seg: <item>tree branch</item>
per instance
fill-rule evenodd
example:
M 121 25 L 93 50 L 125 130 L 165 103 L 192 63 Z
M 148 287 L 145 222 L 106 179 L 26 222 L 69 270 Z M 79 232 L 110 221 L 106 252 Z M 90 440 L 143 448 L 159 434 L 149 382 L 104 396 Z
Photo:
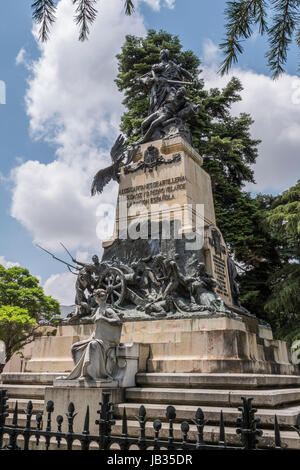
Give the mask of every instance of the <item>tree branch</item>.
M 77 5 L 75 19 L 76 24 L 80 26 L 80 31 L 79 40 L 84 41 L 88 38 L 89 32 L 89 26 L 95 21 L 97 14 L 97 10 L 95 7 L 97 0 L 73 0 L 73 5 Z
M 134 12 L 135 8 L 135 7 L 132 0 L 125 0 L 125 4 L 124 6 L 125 10 L 125 14 L 127 15 L 131 15 Z
M 49 36 L 50 26 L 55 22 L 55 18 L 56 6 L 53 0 L 35 0 L 31 6 L 33 10 L 33 18 L 36 23 L 41 25 L 39 31 L 39 39 L 43 42 L 47 41 Z
M 274 23 L 269 32 L 269 41 L 271 49 L 269 51 L 266 55 L 270 67 L 273 72 L 273 79 L 278 78 L 284 71 L 283 65 L 286 63 L 288 46 L 291 42 L 296 25 L 299 21 L 299 10 L 300 4 L 299 0 L 273 0 L 273 4 L 274 8 L 277 13 L 273 19 Z
M 228 72 L 232 65 L 232 64 L 237 62 L 237 56 L 243 52 L 243 48 L 241 44 L 241 39 L 248 39 L 253 33 L 251 26 L 254 24 L 259 24 L 259 30 L 260 34 L 263 34 L 267 28 L 266 21 L 266 0 L 240 0 L 227 2 L 227 6 L 225 10 L 225 14 L 227 18 L 226 31 L 226 38 L 224 42 L 220 44 L 221 49 L 223 49 L 225 53 L 225 58 L 221 65 L 220 72 L 223 75 Z

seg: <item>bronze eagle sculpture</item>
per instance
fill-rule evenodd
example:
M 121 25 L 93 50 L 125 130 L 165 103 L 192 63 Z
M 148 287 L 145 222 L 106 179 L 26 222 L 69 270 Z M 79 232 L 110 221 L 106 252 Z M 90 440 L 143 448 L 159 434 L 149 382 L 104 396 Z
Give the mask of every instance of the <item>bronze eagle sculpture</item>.
M 133 145 L 127 150 L 125 139 L 122 135 L 119 135 L 110 153 L 112 161 L 112 165 L 98 171 L 93 180 L 91 188 L 91 195 L 94 196 L 102 193 L 105 186 L 112 180 L 119 181 L 121 167 L 130 163 L 136 154 L 138 146 Z

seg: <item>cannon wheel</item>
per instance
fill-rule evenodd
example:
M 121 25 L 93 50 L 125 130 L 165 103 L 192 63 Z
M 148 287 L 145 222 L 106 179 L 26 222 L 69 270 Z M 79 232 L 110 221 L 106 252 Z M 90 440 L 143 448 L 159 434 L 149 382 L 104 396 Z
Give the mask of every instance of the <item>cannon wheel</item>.
M 120 306 L 123 301 L 125 297 L 126 291 L 126 287 L 125 278 L 123 273 L 120 269 L 113 267 L 109 267 L 104 271 L 100 277 L 99 282 L 99 288 L 105 289 L 108 293 L 107 302 L 112 305 Z

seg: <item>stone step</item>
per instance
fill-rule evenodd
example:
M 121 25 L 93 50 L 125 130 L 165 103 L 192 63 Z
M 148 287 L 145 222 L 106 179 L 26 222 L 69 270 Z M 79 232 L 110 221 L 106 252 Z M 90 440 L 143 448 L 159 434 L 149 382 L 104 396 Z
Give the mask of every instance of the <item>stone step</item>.
M 2 384 L 19 384 L 24 385 L 28 384 L 45 385 L 52 385 L 54 380 L 58 377 L 62 375 L 62 373 L 49 373 L 45 372 L 41 373 L 29 373 L 27 372 L 23 373 L 19 373 L 12 372 L 8 373 L 1 373 L 1 380 Z
M 230 390 L 208 389 L 161 388 L 140 387 L 142 388 L 130 388 L 126 389 L 126 401 L 131 402 L 145 404 L 154 404 L 158 403 L 162 404 L 166 403 L 174 405 L 182 404 L 199 406 L 210 405 L 216 406 L 237 407 L 242 405 L 241 396 L 253 397 L 253 404 L 255 407 L 268 408 L 274 408 L 292 403 L 300 403 L 300 388 L 261 390 Z
M 27 405 L 29 401 L 29 399 L 20 399 L 12 398 L 7 401 L 8 407 L 9 405 L 8 411 L 12 411 L 14 410 L 16 401 L 18 402 L 18 406 L 19 412 L 21 412 L 27 408 Z M 44 409 L 44 400 L 34 399 L 31 400 L 33 407 L 33 412 L 35 413 L 40 412 L 42 413 Z
M 9 398 L 24 399 L 44 399 L 46 385 L 29 385 L 7 384 L 3 384 L 0 388 L 6 390 L 7 390 L 7 395 Z
M 32 436 L 29 443 L 29 450 L 37 450 L 39 451 L 46 450 L 45 442 L 45 438 L 43 437 L 40 438 L 40 441 L 38 447 L 36 444 L 36 439 Z M 67 450 L 67 445 L 65 441 L 63 439 L 58 449 L 55 439 L 50 443 L 49 450 L 59 451 L 57 450 Z M 24 440 L 23 436 L 19 435 L 17 441 L 17 445 L 23 449 L 24 445 Z M 79 451 L 82 450 L 79 442 L 75 441 L 73 445 L 72 450 L 77 451 L 75 450 Z M 98 450 L 98 445 L 94 442 L 93 441 L 90 445 L 90 450 Z M 6 436 L 3 439 L 3 446 L 7 445 L 9 444 L 9 440 Z
M 281 429 L 285 428 L 290 430 L 291 427 L 296 425 L 296 421 L 297 417 L 300 413 L 300 405 L 298 406 L 275 410 L 271 409 L 258 409 L 255 417 L 259 418 L 260 420 L 259 426 L 270 428 L 274 427 L 275 413 L 277 416 L 278 422 Z M 206 421 L 210 424 L 218 424 L 220 421 L 220 412 L 223 411 L 224 423 L 228 425 L 235 426 L 237 421 L 237 418 L 241 416 L 241 412 L 233 408 L 205 406 L 201 406 Z M 124 407 L 126 408 L 126 414 L 128 419 L 134 419 L 138 414 L 141 403 L 122 403 L 115 405 L 114 411 L 115 409 L 114 416 L 118 419 L 122 418 Z M 181 422 L 185 421 L 192 422 L 195 416 L 198 406 L 180 405 L 176 405 L 176 422 Z M 167 404 L 148 404 L 145 406 L 148 419 L 152 420 L 159 419 L 162 421 L 166 421 L 166 412 Z
M 233 389 L 241 389 L 278 388 L 299 387 L 300 392 L 300 376 L 256 374 L 222 374 L 212 373 L 208 374 L 202 373 L 138 373 L 136 376 L 136 385 L 144 387 L 192 388 Z
M 21 410 L 19 408 L 18 419 L 18 427 L 22 428 L 26 426 L 26 417 L 25 413 L 20 413 Z M 11 426 L 13 421 L 13 413 L 9 413 L 9 415 L 6 419 L 5 424 L 7 426 Z M 31 426 L 32 428 L 36 428 L 36 414 L 38 413 L 33 413 L 31 420 Z

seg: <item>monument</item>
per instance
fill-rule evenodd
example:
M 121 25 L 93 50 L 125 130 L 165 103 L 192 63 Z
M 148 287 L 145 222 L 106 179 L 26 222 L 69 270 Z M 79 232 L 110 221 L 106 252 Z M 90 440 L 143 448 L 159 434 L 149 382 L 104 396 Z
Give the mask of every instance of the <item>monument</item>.
M 227 388 L 229 408 L 232 391 L 246 383 L 258 388 L 263 383 L 270 388 L 281 384 L 299 384 L 298 369 L 291 361 L 291 355 L 287 343 L 273 339 L 271 327 L 245 309 L 240 303 L 236 269 L 216 220 L 210 175 L 203 168 L 203 159 L 194 147 L 188 120 L 200 110 L 188 97 L 187 89 L 199 86 L 191 75 L 171 60 L 169 51 L 162 49 L 159 63 L 153 66 L 150 72 L 139 79 L 150 95 L 149 113 L 141 125 L 142 135 L 131 145 L 120 135 L 111 150 L 112 165 L 99 170 L 92 181 L 91 195 L 98 198 L 108 181 L 114 180 L 119 183 L 114 232 L 111 238 L 103 242 L 103 256 L 94 255 L 90 264 L 75 259 L 64 246 L 70 261 L 62 260 L 76 276 L 75 311 L 57 326 L 48 326 L 48 333 L 35 341 L 25 353 L 25 370 L 30 381 L 43 380 L 48 386 L 43 390 L 45 401 L 53 400 L 57 413 L 63 413 L 67 402 L 72 401 L 79 412 L 77 423 L 79 430 L 83 424 L 85 405 L 89 404 L 91 414 L 95 414 L 99 406 L 102 390 L 110 391 L 112 402 L 147 400 L 154 394 L 156 403 L 169 393 L 169 387 L 194 388 L 198 385 L 200 395 L 204 393 L 202 388 L 213 388 L 205 394 L 207 403 L 220 404 L 215 388 Z M 154 389 L 144 395 L 143 386 L 159 384 L 164 393 L 163 397 Z M 287 394 L 273 391 L 270 398 L 279 396 L 277 404 L 281 406 Z M 177 403 L 186 403 L 185 389 L 178 391 Z M 291 390 L 288 399 L 294 402 L 299 399 L 298 391 Z M 268 403 L 268 391 L 260 403 Z M 262 396 L 259 389 L 256 399 Z M 142 384 L 141 389 L 134 388 Z
M 197 87 L 198 83 L 189 72 L 172 61 L 168 49 L 160 52 L 160 62 L 152 67 L 151 71 L 139 79 L 150 95 L 149 115 L 141 123 L 142 136 L 133 144 L 127 144 L 124 137 L 119 136 L 111 150 L 112 164 L 95 175 L 91 189 L 92 197 L 102 193 L 104 187 L 112 179 L 119 182 L 119 191 L 114 232 L 111 239 L 103 242 L 104 253 L 101 262 L 96 254 L 92 263 L 82 263 L 71 256 L 78 273 L 76 285 L 76 311 L 66 323 L 80 330 L 79 325 L 92 323 L 99 308 L 96 293 L 101 289 L 106 292 L 106 301 L 122 324 L 121 342 L 129 342 L 150 347 L 145 366 L 145 372 L 247 373 L 290 374 L 295 373 L 286 343 L 274 340 L 270 326 L 253 315 L 240 305 L 235 262 L 230 257 L 221 231 L 217 228 L 210 176 L 202 168 L 203 160 L 193 146 L 189 118 L 199 112 L 199 107 L 190 101 L 187 95 L 187 87 Z

